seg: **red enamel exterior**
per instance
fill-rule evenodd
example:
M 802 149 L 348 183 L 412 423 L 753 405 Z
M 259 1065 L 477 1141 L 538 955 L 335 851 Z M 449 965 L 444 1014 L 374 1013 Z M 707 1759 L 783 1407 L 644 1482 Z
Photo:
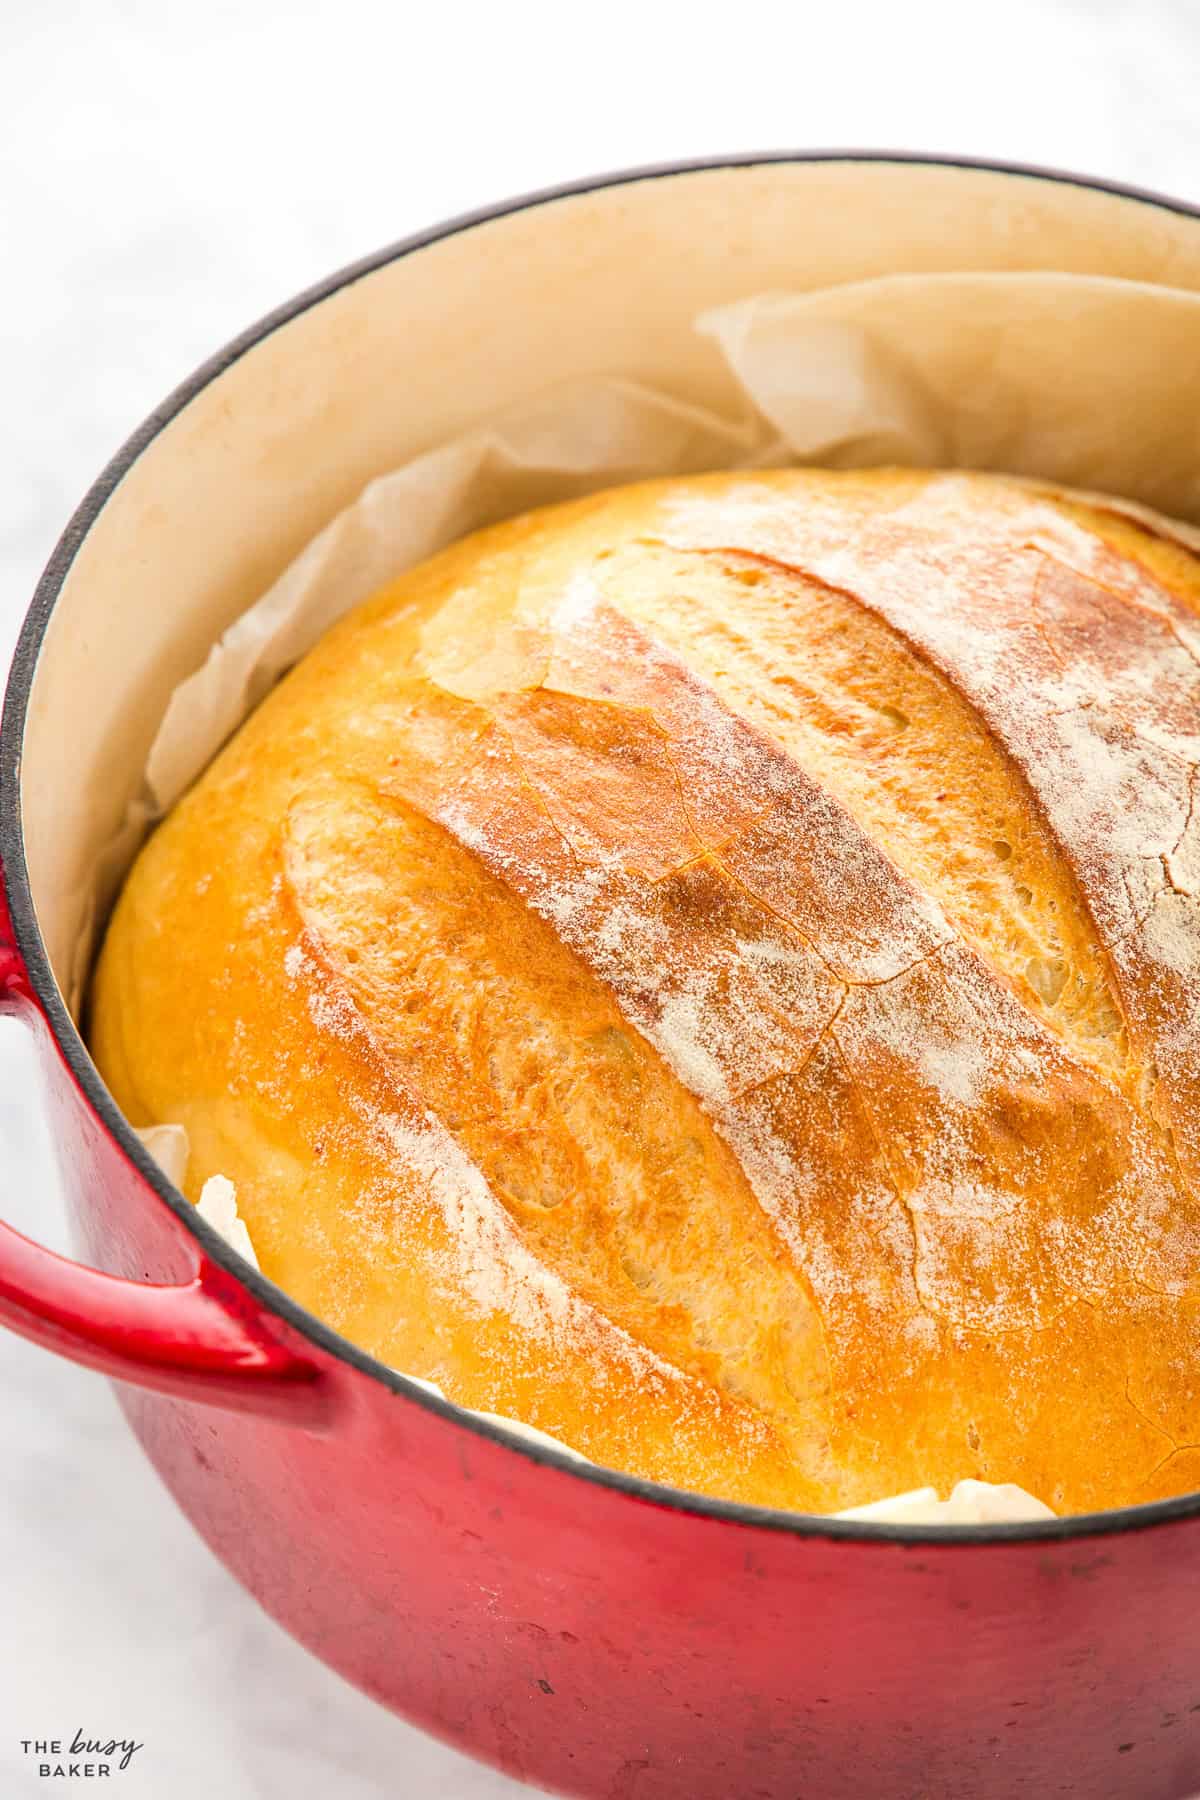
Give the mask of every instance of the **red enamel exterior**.
M 152 1173 L 81 1083 L 63 1023 L 34 972 L 32 905 L 11 857 L 5 883 L 18 929 L 0 905 L 0 1003 L 27 1015 L 40 1047 L 83 1268 L 0 1226 L 0 1321 L 115 1378 L 132 1428 L 197 1530 L 276 1619 L 351 1681 L 422 1726 L 538 1785 L 603 1800 L 996 1800 L 1071 1794 L 1085 1800 L 1181 1800 L 1200 1789 L 1200 1508 L 1195 1499 L 1079 1523 L 958 1534 L 824 1524 L 691 1499 L 524 1448 L 392 1378 L 246 1271 Z M 20 844 L 15 811 L 5 841 Z

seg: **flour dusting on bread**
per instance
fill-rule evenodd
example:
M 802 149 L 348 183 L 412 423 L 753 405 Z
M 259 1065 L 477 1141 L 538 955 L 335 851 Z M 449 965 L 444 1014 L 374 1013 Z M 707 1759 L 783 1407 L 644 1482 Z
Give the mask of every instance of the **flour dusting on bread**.
M 199 1180 L 228 1174 L 268 1270 L 371 1350 L 486 1414 L 516 1414 L 595 1461 L 737 1498 L 831 1511 L 932 1484 L 918 1506 L 992 1506 L 959 1480 L 1015 1482 L 1061 1511 L 1156 1497 L 1184 1478 L 1200 1429 L 1200 565 L 1119 513 L 986 476 L 771 471 L 647 484 L 496 528 L 445 552 L 337 627 L 272 694 L 147 846 L 118 907 L 97 978 L 96 1053 L 115 1091 L 158 1119 L 188 1118 Z M 145 921 L 173 917 L 169 963 Z M 184 1030 L 178 987 L 207 1001 Z

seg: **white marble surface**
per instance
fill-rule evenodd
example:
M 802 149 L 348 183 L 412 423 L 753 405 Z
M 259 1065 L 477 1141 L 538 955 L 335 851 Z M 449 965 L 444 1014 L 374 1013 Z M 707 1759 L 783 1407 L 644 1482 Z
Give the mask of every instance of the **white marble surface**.
M 6 657 L 39 569 L 82 489 L 126 433 L 199 359 L 272 304 L 352 257 L 441 216 L 515 191 L 622 164 L 762 146 L 839 145 L 940 149 L 1070 166 L 1200 199 L 1200 9 L 1188 0 L 1013 0 L 985 9 L 952 0 L 847 0 L 825 7 L 744 0 L 726 13 L 681 3 L 403 5 L 211 0 L 201 7 L 142 0 L 13 0 L 0 53 L 0 397 L 0 662 Z M 134 1800 L 328 1800 L 492 1800 L 526 1791 L 434 1744 L 357 1696 L 269 1624 L 191 1535 L 128 1437 L 104 1383 L 0 1333 L 3 1451 L 0 1470 L 0 1794 L 7 1800 L 48 1792 L 18 1740 L 90 1730 L 145 1742 L 115 1792 Z M 16 1026 L 0 1023 L 0 1211 L 27 1231 L 61 1247 L 60 1206 L 27 1048 Z

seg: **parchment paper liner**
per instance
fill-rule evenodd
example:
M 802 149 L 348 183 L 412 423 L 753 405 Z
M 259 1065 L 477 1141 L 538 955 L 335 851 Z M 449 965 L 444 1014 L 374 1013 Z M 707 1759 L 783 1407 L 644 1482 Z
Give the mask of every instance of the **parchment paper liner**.
M 1200 296 L 1144 283 L 1056 273 L 949 274 L 895 276 L 798 295 L 763 295 L 700 315 L 694 328 L 719 346 L 743 399 L 740 415 L 726 418 L 610 375 L 550 390 L 376 480 L 323 530 L 213 647 L 203 665 L 173 692 L 121 830 L 98 861 L 73 973 L 70 1001 L 77 1014 L 93 946 L 94 928 L 150 824 L 164 814 L 279 677 L 343 614 L 407 569 L 469 531 L 536 506 L 653 475 L 797 464 L 854 467 L 888 464 L 1001 470 L 1050 489 L 1073 488 L 1200 551 Z M 868 1516 L 912 1522 L 977 1519 L 976 1496 L 931 1515 L 928 1491 L 869 1508 Z M 169 1172 L 182 1179 L 187 1147 L 176 1126 L 154 1132 L 160 1147 L 172 1136 Z M 536 1438 L 543 1435 L 512 1420 L 503 1422 Z

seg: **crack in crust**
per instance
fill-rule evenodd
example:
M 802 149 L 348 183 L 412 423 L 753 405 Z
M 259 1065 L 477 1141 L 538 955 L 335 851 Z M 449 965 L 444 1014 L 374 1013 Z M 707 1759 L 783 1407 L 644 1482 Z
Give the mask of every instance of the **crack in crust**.
M 858 530 L 852 542 L 833 530 L 829 511 L 812 522 L 802 507 L 789 512 L 775 503 L 768 478 L 757 491 L 750 483 L 705 531 L 703 507 L 682 510 L 685 543 L 724 549 L 748 536 L 801 579 L 829 582 L 889 625 L 951 680 L 1010 754 L 1075 874 L 1078 895 L 1103 943 L 1121 1009 L 1164 1090 L 1159 1103 L 1188 1147 L 1184 1162 L 1190 1180 L 1199 1177 L 1200 1085 L 1196 1072 L 1197 1031 L 1181 1033 L 1181 1021 L 1200 1010 L 1176 962 L 1194 965 L 1200 921 L 1147 934 L 1165 894 L 1193 898 L 1172 867 L 1193 813 L 1197 734 L 1194 650 L 1188 638 L 1189 604 L 1043 501 L 1004 495 L 995 516 L 965 520 L 966 486 L 958 477 L 932 481 L 909 503 Z M 1149 831 L 1168 830 L 1167 815 L 1175 813 L 1174 848 L 1144 850 L 1138 839 L 1141 808 Z M 1188 660 L 1187 677 L 1164 656 L 1163 637 Z M 1021 635 L 1028 623 L 1045 651 L 1042 668 Z M 1077 731 L 1046 736 L 1046 720 L 1077 721 Z M 1047 588 L 1052 572 L 1059 585 L 1051 629 Z M 1070 705 L 1053 705 L 1055 683 L 1071 687 Z M 960 540 L 947 555 L 947 534 L 957 526 Z M 1025 576 L 1018 565 L 1022 552 L 1034 560 Z M 1151 882 L 1147 864 L 1164 877 Z

